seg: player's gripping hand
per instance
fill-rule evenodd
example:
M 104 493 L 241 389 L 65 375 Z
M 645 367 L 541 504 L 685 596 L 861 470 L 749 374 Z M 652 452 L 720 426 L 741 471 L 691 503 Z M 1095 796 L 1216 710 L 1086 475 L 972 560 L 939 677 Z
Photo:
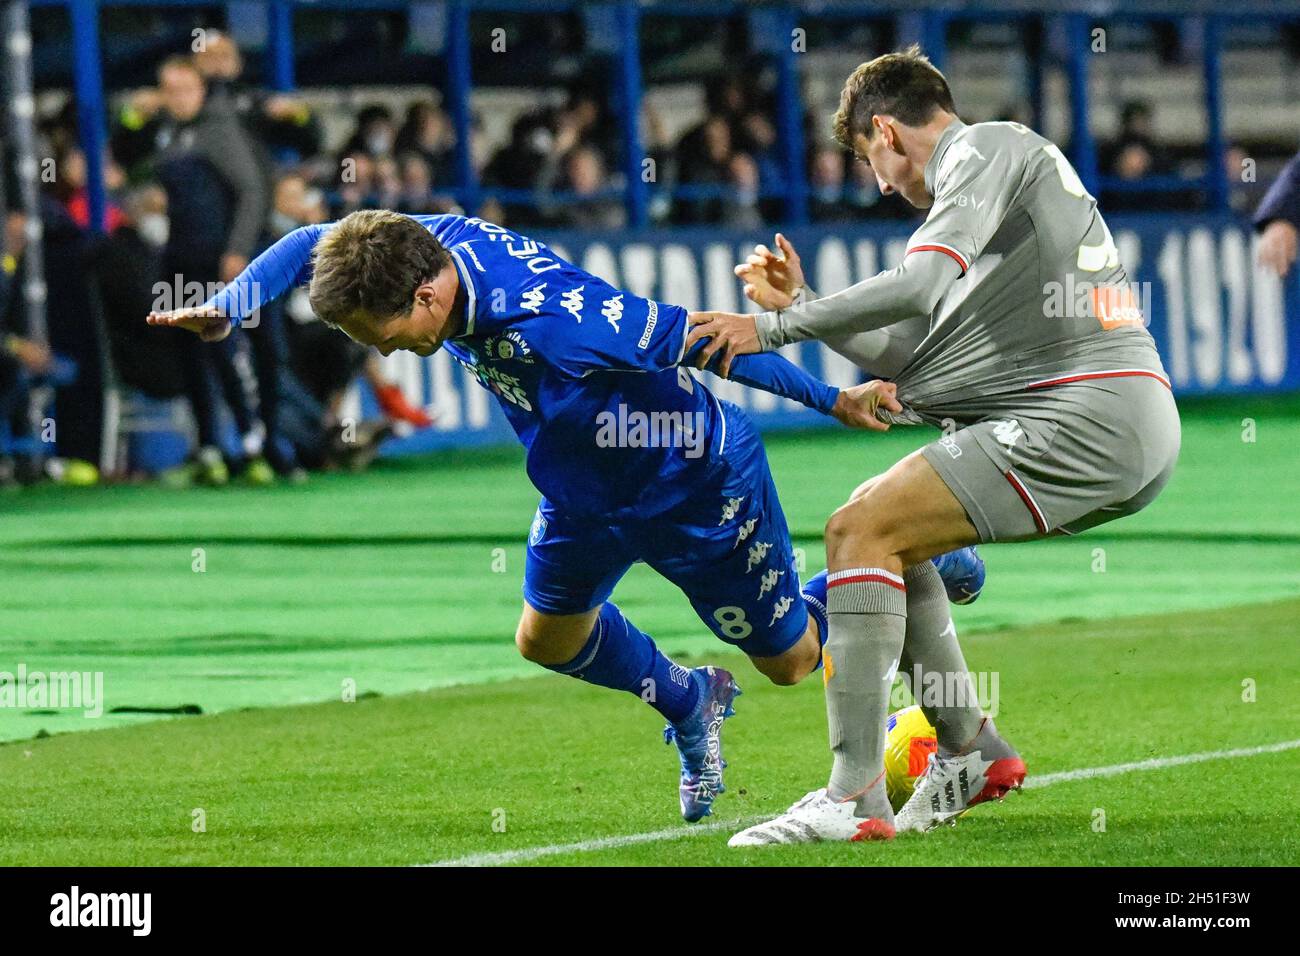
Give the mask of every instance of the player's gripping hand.
M 147 317 L 147 324 L 185 329 L 194 332 L 207 342 L 216 342 L 228 337 L 232 327 L 229 319 L 216 309 L 199 306 L 179 310 L 151 312 Z
M 849 427 L 886 432 L 890 426 L 876 417 L 876 410 L 881 407 L 892 412 L 902 412 L 902 406 L 896 398 L 897 386 L 893 383 L 877 379 L 841 390 L 831 413 L 839 421 Z
M 793 246 L 780 232 L 774 237 L 778 253 L 761 244 L 756 245 L 753 253 L 742 263 L 735 267 L 734 273 L 744 281 L 744 295 L 767 311 L 789 308 L 793 303 L 798 290 L 804 286 L 804 276 L 800 259 Z
M 729 378 L 732 358 L 737 355 L 754 354 L 762 351 L 759 341 L 754 317 L 750 315 L 720 312 L 691 312 L 687 317 L 690 328 L 686 341 L 686 350 L 688 354 L 699 340 L 709 339 L 697 356 L 695 362 L 696 367 L 703 369 L 711 367 L 715 357 L 721 352 L 720 365 L 712 369 L 723 378 Z

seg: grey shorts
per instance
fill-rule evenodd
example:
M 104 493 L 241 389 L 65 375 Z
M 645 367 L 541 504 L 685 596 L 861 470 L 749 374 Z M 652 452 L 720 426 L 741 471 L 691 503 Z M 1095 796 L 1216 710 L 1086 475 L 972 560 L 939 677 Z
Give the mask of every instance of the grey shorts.
M 1056 533 L 1072 534 L 1139 511 L 1156 498 L 1171 476 L 1180 448 L 1180 421 L 1173 397 L 1165 382 L 1145 375 L 1094 379 L 992 400 L 979 420 L 922 448 L 922 452 L 960 502 L 984 542 L 1028 539 Z

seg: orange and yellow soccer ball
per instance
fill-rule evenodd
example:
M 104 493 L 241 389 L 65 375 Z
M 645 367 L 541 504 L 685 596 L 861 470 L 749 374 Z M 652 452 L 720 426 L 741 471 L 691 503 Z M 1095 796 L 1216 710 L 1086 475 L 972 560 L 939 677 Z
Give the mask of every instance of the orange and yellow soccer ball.
M 891 714 L 887 719 L 887 737 L 884 762 L 887 794 L 894 811 L 898 811 L 913 793 L 917 777 L 926 771 L 929 755 L 937 749 L 936 732 L 919 706 L 913 705 Z

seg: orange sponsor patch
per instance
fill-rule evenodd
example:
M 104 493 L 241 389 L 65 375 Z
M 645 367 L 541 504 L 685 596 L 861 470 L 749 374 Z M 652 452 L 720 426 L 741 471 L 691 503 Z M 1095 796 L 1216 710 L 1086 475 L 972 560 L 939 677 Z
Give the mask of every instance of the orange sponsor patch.
M 1131 288 L 1124 286 L 1104 286 L 1094 286 L 1091 290 L 1091 298 L 1095 314 L 1104 330 L 1143 324 L 1143 318 L 1141 310 Z

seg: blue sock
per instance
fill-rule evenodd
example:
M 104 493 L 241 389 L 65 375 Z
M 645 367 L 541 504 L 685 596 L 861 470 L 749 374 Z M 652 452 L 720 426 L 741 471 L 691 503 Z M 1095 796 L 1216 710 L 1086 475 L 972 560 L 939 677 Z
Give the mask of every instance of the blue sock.
M 613 603 L 603 604 L 591 635 L 577 656 L 566 664 L 546 665 L 548 669 L 600 686 L 627 691 L 641 697 L 671 723 L 679 723 L 691 714 L 699 701 L 700 688 L 691 671 L 673 662 L 658 650 L 653 640 L 630 623 Z
M 813 616 L 818 625 L 819 633 L 818 637 L 820 645 L 824 647 L 828 637 L 827 580 L 829 570 L 822 570 L 804 583 L 802 589 L 803 598 L 809 614 Z

